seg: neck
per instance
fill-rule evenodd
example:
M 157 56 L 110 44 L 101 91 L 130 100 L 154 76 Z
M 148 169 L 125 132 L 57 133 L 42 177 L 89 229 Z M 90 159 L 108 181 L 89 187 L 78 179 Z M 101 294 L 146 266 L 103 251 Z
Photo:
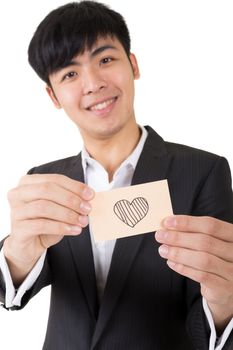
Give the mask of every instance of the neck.
M 114 135 L 108 138 L 99 140 L 91 140 L 84 139 L 84 143 L 87 150 L 91 157 L 97 161 L 104 167 L 107 172 L 109 177 L 109 181 L 111 181 L 114 173 L 120 165 L 132 152 L 135 148 L 140 138 L 141 134 L 140 129 L 136 123 L 127 128 L 124 128 Z

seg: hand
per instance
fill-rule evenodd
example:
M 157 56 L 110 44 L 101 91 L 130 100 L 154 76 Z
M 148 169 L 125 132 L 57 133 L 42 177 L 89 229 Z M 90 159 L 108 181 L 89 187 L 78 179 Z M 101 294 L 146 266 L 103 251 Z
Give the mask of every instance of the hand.
M 44 174 L 42 175 L 27 175 L 22 178 L 18 186 L 8 192 L 8 198 L 11 208 L 11 233 L 4 243 L 4 253 L 10 266 L 11 272 L 15 272 L 15 279 L 22 279 L 30 270 L 38 259 L 47 248 L 57 243 L 66 235 L 77 235 L 81 233 L 83 227 L 87 226 L 88 222 L 87 214 L 91 211 L 91 206 L 89 202 L 94 196 L 94 191 L 90 189 L 84 184 L 62 175 L 52 174 Z
M 178 215 L 172 217 L 166 218 L 163 223 L 164 229 L 156 232 L 155 237 L 158 242 L 163 244 L 159 247 L 159 252 L 162 257 L 167 259 L 167 263 L 170 268 L 180 274 L 200 283 L 201 293 L 206 300 L 211 311 L 217 330 L 222 331 L 233 316 L 233 225 L 210 217 L 197 217 Z

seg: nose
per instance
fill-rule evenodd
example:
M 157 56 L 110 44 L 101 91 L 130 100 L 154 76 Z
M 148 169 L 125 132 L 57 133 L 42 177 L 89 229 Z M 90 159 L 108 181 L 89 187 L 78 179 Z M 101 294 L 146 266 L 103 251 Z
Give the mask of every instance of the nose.
M 83 77 L 83 94 L 86 95 L 90 95 L 90 94 L 98 92 L 103 89 L 107 86 L 107 84 L 105 80 L 101 74 L 94 69 L 87 69 Z

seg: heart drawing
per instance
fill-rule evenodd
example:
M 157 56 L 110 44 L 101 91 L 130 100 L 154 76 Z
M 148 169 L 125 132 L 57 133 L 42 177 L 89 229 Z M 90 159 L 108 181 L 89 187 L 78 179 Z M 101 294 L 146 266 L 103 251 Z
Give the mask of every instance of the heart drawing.
M 146 199 L 142 197 L 137 197 L 130 203 L 128 200 L 124 199 L 120 200 L 116 202 L 113 209 L 118 218 L 127 225 L 133 228 L 136 224 L 142 220 L 147 214 L 149 209 L 149 205 Z

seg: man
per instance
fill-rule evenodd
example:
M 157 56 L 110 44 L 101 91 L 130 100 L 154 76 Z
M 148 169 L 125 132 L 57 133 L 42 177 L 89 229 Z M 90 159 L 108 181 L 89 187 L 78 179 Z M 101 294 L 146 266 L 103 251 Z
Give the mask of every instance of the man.
M 18 187 L 8 192 L 12 211 L 12 232 L 2 243 L 0 296 L 6 308 L 20 309 L 44 286 L 51 284 L 51 303 L 47 332 L 43 349 L 49 350 L 98 349 L 168 350 L 207 349 L 232 349 L 233 345 L 233 258 L 232 254 L 233 236 L 233 201 L 229 166 L 225 159 L 209 153 L 184 146 L 166 142 L 149 127 L 139 127 L 136 122 L 133 105 L 134 99 L 134 79 L 139 79 L 139 69 L 135 55 L 130 52 L 130 40 L 128 30 L 122 16 L 101 4 L 89 1 L 68 4 L 53 11 L 42 21 L 33 37 L 29 47 L 29 62 L 38 74 L 46 83 L 46 89 L 55 106 L 63 109 L 78 127 L 84 142 L 84 148 L 81 154 L 31 169 L 21 180 Z M 164 230 L 97 244 L 87 223 L 94 191 L 98 191 L 164 179 L 168 178 L 175 216 L 164 219 Z M 15 297 L 11 280 L 18 291 Z

